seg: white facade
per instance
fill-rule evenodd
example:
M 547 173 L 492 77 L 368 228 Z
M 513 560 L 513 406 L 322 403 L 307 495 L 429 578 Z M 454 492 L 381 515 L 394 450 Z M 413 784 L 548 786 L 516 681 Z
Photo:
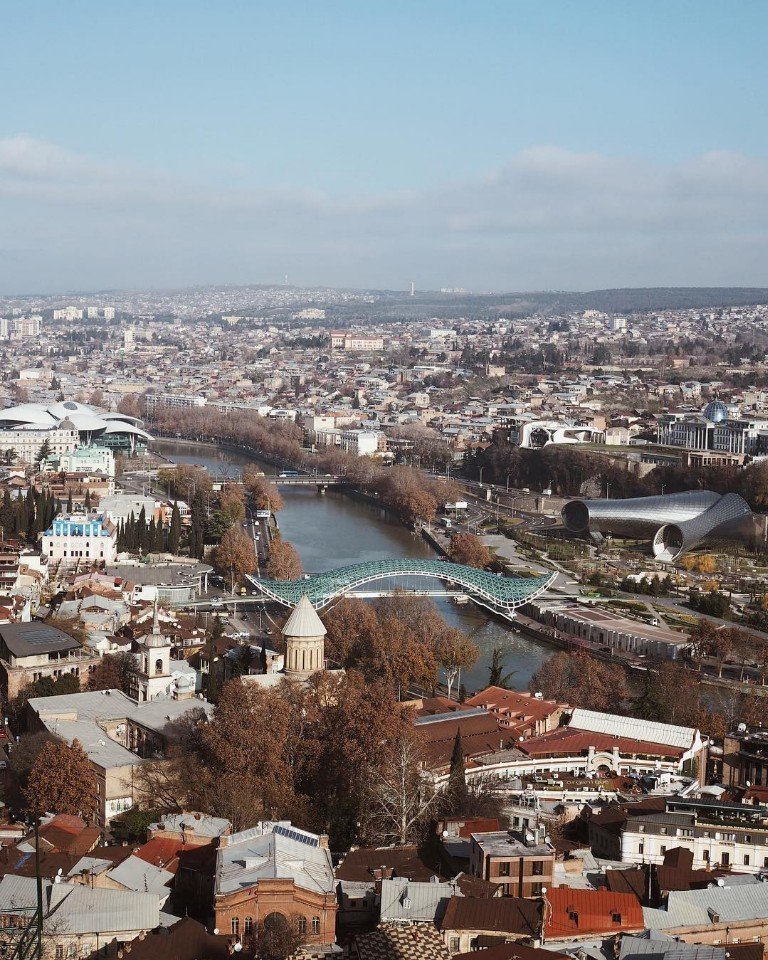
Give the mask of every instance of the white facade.
M 44 534 L 42 540 L 42 552 L 52 561 L 113 564 L 115 559 L 117 532 L 115 525 L 103 515 L 92 514 L 88 516 L 64 515 L 57 517 L 50 528 Z
M 79 435 L 76 429 L 23 428 L 12 430 L 0 430 L 0 454 L 15 450 L 17 458 L 29 464 L 36 463 L 41 446 L 47 441 L 52 455 L 58 457 L 73 452 L 79 445 Z
M 674 847 L 682 847 L 693 852 L 693 869 L 704 869 L 719 866 L 729 866 L 741 873 L 757 873 L 768 868 L 768 831 L 763 827 L 733 829 L 728 827 L 700 824 L 695 825 L 667 826 L 665 834 L 659 833 L 660 827 L 654 827 L 651 833 L 645 824 L 629 821 L 621 837 L 621 862 L 637 864 L 648 863 L 662 864 L 666 852 Z
M 111 478 L 115 477 L 115 461 L 113 452 L 109 448 L 89 446 L 80 447 L 73 451 L 51 456 L 43 463 L 43 469 L 50 472 L 81 473 L 89 473 L 98 471 Z
M 374 431 L 333 429 L 315 429 L 316 444 L 320 447 L 336 446 L 347 452 L 357 456 L 375 455 L 378 451 L 381 433 Z
M 10 336 L 13 338 L 29 338 L 38 337 L 41 332 L 42 317 L 38 315 L 31 315 L 33 316 L 14 318 L 10 324 Z

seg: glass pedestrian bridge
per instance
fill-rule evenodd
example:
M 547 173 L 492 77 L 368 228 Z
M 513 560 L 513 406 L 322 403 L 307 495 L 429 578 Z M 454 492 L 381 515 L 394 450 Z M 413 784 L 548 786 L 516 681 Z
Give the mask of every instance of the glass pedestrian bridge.
M 451 590 L 459 589 L 476 603 L 501 614 L 511 615 L 515 609 L 543 593 L 555 581 L 556 573 L 534 577 L 506 577 L 468 566 L 436 560 L 398 559 L 384 559 L 356 564 L 313 575 L 306 575 L 299 580 L 280 581 L 249 577 L 250 583 L 264 595 L 285 606 L 294 607 L 305 594 L 316 610 L 324 609 L 335 598 L 351 592 L 363 585 L 392 578 L 428 578 L 440 580 Z M 395 592 L 391 586 L 377 590 L 365 595 L 388 595 Z

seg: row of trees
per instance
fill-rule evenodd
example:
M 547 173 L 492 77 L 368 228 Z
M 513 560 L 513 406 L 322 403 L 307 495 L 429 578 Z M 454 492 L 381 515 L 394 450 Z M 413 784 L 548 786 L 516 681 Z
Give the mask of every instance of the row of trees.
M 0 525 L 5 536 L 28 540 L 30 544 L 35 544 L 40 534 L 49 528 L 56 514 L 61 511 L 61 502 L 48 490 L 39 491 L 30 486 L 24 494 L 12 499 L 8 488 L 4 491 L 0 513 Z
M 602 496 L 609 484 L 612 496 L 619 498 L 681 492 L 692 489 L 707 489 L 722 493 L 737 492 L 755 509 L 765 509 L 768 505 L 768 464 L 761 462 L 752 463 L 743 469 L 728 466 L 711 467 L 658 466 L 642 477 L 629 473 L 625 466 L 608 457 L 587 450 L 549 446 L 539 449 L 522 449 L 497 437 L 487 448 L 478 450 L 465 459 L 465 468 L 470 475 L 478 475 L 482 467 L 484 479 L 500 484 L 537 489 L 549 487 L 556 493 L 565 496 L 593 495 Z

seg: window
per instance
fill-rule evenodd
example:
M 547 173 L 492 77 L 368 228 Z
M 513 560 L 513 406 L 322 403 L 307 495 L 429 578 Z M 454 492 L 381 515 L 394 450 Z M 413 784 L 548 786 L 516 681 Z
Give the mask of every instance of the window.
M 667 827 L 665 826 L 661 826 L 660 829 L 660 834 L 665 835 L 667 834 Z
M 449 949 L 452 954 L 458 953 L 460 950 L 460 937 L 451 937 L 449 941 Z
M 638 832 L 643 833 L 645 832 L 645 824 L 639 824 L 638 828 Z
M 534 861 L 533 863 L 532 874 L 535 876 L 543 876 L 544 861 Z
M 510 866 L 509 862 L 501 862 L 499 865 L 499 876 L 508 877 L 510 876 Z
M 234 937 L 239 935 L 239 918 L 234 916 L 231 920 L 231 933 Z
M 531 885 L 531 896 L 541 896 L 543 889 L 543 884 L 540 882 L 536 882 Z
M 665 854 L 667 849 L 666 846 L 667 845 L 661 845 L 660 848 L 660 852 L 663 856 Z
M 55 948 L 55 956 L 56 960 L 63 960 L 64 956 L 64 949 L 63 945 L 58 944 Z
M 638 853 L 640 854 L 644 854 L 644 844 L 642 841 L 638 846 Z
M 312 918 L 312 934 L 316 936 L 320 934 L 320 917 L 316 916 Z
M 730 854 L 727 852 L 722 852 L 721 857 L 721 865 L 725 867 L 726 866 L 730 865 Z
M 705 863 L 709 863 L 710 859 L 710 851 L 708 850 L 704 850 L 703 853 L 703 859 Z M 766 858 L 767 863 L 768 862 L 768 858 Z
M 743 861 L 745 866 L 749 866 L 750 864 L 750 856 L 748 855 L 744 855 L 744 861 Z
M 252 917 L 246 916 L 244 923 L 244 932 L 246 935 L 250 935 L 252 931 L 252 927 L 253 923 Z
M 297 933 L 301 936 L 306 935 L 307 929 L 307 921 L 305 917 L 297 917 Z
M 619 912 L 612 912 L 612 922 L 614 923 L 621 924 L 622 920 L 622 914 Z

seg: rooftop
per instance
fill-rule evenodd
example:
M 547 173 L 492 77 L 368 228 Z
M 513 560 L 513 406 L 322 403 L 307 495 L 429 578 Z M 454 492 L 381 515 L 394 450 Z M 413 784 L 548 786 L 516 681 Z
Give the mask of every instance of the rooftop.
M 252 828 L 224 838 L 218 852 L 216 872 L 216 895 L 226 895 L 265 879 L 292 879 L 296 886 L 321 894 L 332 894 L 335 885 L 332 862 L 329 850 L 322 845 L 320 836 L 293 827 L 289 821 L 265 821 Z
M 0 624 L 0 641 L 14 657 L 21 657 L 36 656 L 79 649 L 81 645 L 77 640 L 55 627 L 36 621 L 12 624 Z

